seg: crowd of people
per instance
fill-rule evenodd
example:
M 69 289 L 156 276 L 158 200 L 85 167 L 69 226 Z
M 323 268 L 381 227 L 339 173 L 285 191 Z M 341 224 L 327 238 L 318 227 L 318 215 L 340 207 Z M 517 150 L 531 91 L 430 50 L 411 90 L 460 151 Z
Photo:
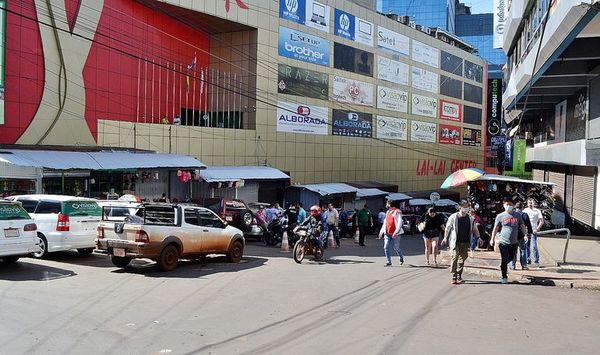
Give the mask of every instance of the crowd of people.
M 501 283 L 508 283 L 508 268 L 516 269 L 517 260 L 524 271 L 531 265 L 539 267 L 539 251 L 537 245 L 537 233 L 544 224 L 544 218 L 540 210 L 536 208 L 534 199 L 528 199 L 526 209 L 520 201 L 515 202 L 512 198 L 506 198 L 503 205 L 505 210 L 496 216 L 491 232 L 487 231 L 476 211 L 465 198 L 458 204 L 458 211 L 450 215 L 447 219 L 433 207 L 428 209 L 420 221 L 418 230 L 422 233 L 424 244 L 426 265 L 431 265 L 431 258 L 437 267 L 441 236 L 441 245 L 448 245 L 451 252 L 451 271 L 453 284 L 463 283 L 462 275 L 467 257 L 474 257 L 474 253 L 477 248 L 489 249 L 497 245 L 501 255 Z M 276 203 L 265 209 L 261 208 L 256 214 L 257 221 L 266 228 L 269 223 L 283 214 L 287 215 L 290 224 L 298 225 L 318 219 L 322 232 L 319 242 L 331 233 L 334 239 L 336 248 L 340 248 L 340 238 L 343 232 L 353 235 L 358 231 L 358 245 L 365 246 L 365 237 L 373 230 L 383 242 L 386 268 L 392 265 L 392 248 L 398 257 L 401 266 L 405 261 L 401 248 L 401 237 L 404 233 L 402 211 L 397 201 L 388 201 L 386 209 L 382 209 L 374 217 L 366 204 L 359 210 L 355 210 L 350 219 L 347 211 L 338 211 L 332 203 L 321 206 L 312 206 L 308 214 L 301 203 L 294 203 L 284 210 Z M 352 220 L 353 229 L 347 231 L 341 221 Z M 327 242 L 322 247 L 327 248 Z

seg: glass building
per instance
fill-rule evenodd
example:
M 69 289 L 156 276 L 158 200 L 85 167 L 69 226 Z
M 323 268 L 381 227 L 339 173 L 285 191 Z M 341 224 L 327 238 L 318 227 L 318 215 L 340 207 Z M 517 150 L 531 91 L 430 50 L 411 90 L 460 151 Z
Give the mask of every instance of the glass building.
M 432 27 L 437 27 L 451 33 L 455 33 L 455 12 L 457 0 L 378 0 L 378 11 L 385 14 L 392 13 L 402 16 L 409 16 L 411 21 L 423 26 Z
M 461 14 L 456 16 L 455 25 L 455 34 L 478 49 L 478 54 L 488 62 L 488 73 L 491 78 L 502 78 L 502 67 L 506 62 L 506 56 L 501 48 L 493 48 L 493 14 Z

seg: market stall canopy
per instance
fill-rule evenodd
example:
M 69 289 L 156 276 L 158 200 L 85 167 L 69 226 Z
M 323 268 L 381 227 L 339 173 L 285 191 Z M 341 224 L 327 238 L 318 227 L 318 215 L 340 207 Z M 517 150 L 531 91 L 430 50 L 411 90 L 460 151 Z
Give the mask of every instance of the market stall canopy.
M 211 166 L 201 172 L 201 178 L 207 182 L 223 182 L 249 180 L 275 180 L 288 179 L 291 177 L 279 170 L 271 167 L 263 166 Z
M 458 203 L 449 199 L 440 199 L 433 204 L 438 207 L 443 207 L 454 206 L 458 205 Z
M 491 174 L 485 174 L 473 181 L 502 181 L 522 183 L 535 184 L 555 185 L 553 184 L 555 183 L 540 181 L 528 180 L 522 179 L 515 177 L 499 175 Z
M 321 184 L 314 184 L 296 185 L 295 187 L 303 188 L 312 191 L 321 195 L 321 196 L 325 196 L 338 194 L 353 193 L 357 193 L 358 189 L 346 184 L 342 183 L 323 183 Z
M 388 192 L 384 191 L 374 188 L 362 188 L 358 190 L 356 195 L 357 199 L 382 196 L 388 195 Z
M 166 168 L 189 169 L 205 169 L 206 165 L 192 157 L 182 155 L 147 152 L 113 151 L 97 151 L 93 152 L 73 151 L 35 150 L 3 149 L 0 153 L 0 161 L 13 165 L 59 170 L 72 170 L 76 169 L 95 170 L 120 170 Z
M 393 201 L 401 201 L 408 200 L 412 199 L 412 197 L 408 195 L 401 193 L 390 193 L 387 197 L 388 200 Z
M 415 198 L 417 199 L 411 199 L 408 203 L 412 206 L 425 206 L 432 205 L 433 203 L 431 200 L 427 199 Z
M 445 189 L 452 187 L 456 187 L 461 186 L 465 184 L 469 181 L 472 181 L 477 179 L 485 174 L 485 171 L 475 168 L 464 168 L 466 169 L 461 169 L 454 172 L 447 177 L 440 187 L 440 188 Z

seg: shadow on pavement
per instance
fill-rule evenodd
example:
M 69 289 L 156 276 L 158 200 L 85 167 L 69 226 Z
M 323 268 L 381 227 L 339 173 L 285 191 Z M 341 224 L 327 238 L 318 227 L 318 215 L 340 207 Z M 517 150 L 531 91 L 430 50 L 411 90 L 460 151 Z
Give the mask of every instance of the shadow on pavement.
M 45 265 L 35 264 L 20 260 L 13 264 L 8 264 L 0 263 L 0 280 L 13 281 L 47 281 L 69 277 L 77 275 L 74 271 L 49 266 Z
M 160 271 L 156 263 L 146 259 L 141 259 L 133 260 L 127 268 L 114 270 L 113 273 L 129 273 L 142 275 L 148 277 L 190 278 L 200 278 L 214 273 L 235 272 L 251 269 L 264 265 L 267 259 L 258 257 L 249 257 L 245 256 L 240 263 L 235 264 L 227 262 L 225 256 L 217 256 L 213 257 L 209 256 L 193 260 L 181 260 L 176 270 L 168 272 Z
M 48 255 L 44 260 L 54 261 L 54 262 L 74 264 L 83 266 L 98 267 L 114 267 L 110 260 L 108 256 L 100 254 L 93 253 L 90 255 L 85 256 L 78 253 L 78 252 L 74 250 L 72 251 L 65 251 L 50 253 Z

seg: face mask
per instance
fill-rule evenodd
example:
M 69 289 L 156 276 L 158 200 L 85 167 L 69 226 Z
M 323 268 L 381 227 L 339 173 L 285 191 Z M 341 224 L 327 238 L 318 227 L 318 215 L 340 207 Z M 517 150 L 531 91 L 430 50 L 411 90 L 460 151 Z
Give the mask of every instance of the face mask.
M 465 214 L 468 214 L 470 210 L 470 208 L 468 207 L 461 207 L 461 211 Z
M 512 212 L 514 208 L 514 206 L 510 205 L 504 205 L 504 208 L 506 212 Z

